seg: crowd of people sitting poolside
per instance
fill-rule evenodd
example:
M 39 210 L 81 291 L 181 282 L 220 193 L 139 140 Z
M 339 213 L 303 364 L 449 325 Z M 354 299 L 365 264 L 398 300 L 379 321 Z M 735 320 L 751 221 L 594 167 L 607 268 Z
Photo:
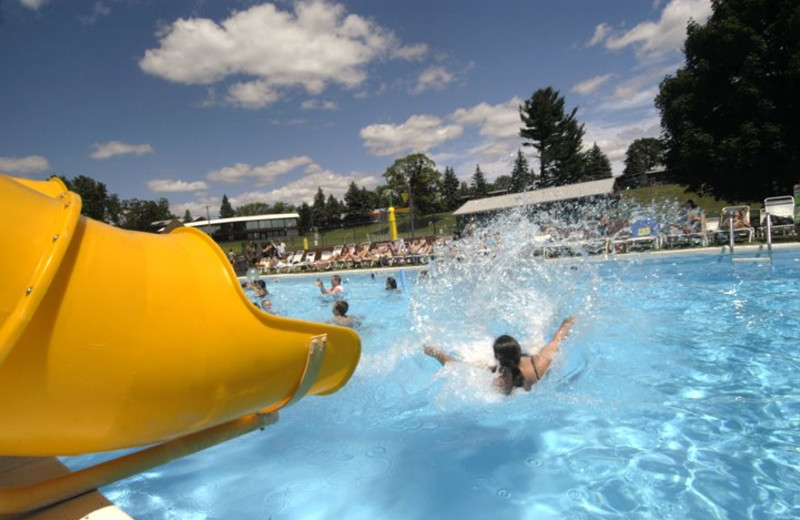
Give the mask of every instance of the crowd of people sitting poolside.
M 434 246 L 443 244 L 445 240 L 428 237 L 419 237 L 407 241 L 401 238 L 395 241 L 369 242 L 357 245 L 353 244 L 305 250 L 295 252 L 287 251 L 284 243 L 267 243 L 260 247 L 251 241 L 244 250 L 244 265 L 258 268 L 262 274 L 272 274 L 305 271 L 319 271 L 371 267 L 386 267 L 402 265 L 417 265 L 429 262 L 434 253 Z M 231 249 L 229 255 L 233 264 L 236 256 Z

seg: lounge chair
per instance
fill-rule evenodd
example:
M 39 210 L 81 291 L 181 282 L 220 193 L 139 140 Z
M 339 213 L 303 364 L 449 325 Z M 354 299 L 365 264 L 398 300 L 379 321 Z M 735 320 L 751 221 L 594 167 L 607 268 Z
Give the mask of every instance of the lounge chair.
M 637 213 L 633 215 L 629 229 L 625 232 L 621 233 L 618 239 L 613 241 L 613 245 L 615 249 L 621 249 L 626 252 L 632 249 L 638 249 L 650 246 L 654 249 L 661 249 L 662 237 L 659 232 L 658 221 L 655 214 L 649 212 L 647 213 Z
M 296 270 L 313 270 L 313 265 L 316 259 L 316 251 L 309 251 L 306 255 L 304 259 L 297 265 Z
M 796 234 L 794 215 L 795 207 L 794 196 L 778 196 L 764 199 L 764 208 L 760 211 L 759 228 L 760 236 L 766 236 L 767 230 L 767 216 L 771 221 L 771 231 L 773 235 L 779 234 L 785 236 Z
M 288 273 L 296 270 L 300 264 L 305 254 L 305 250 L 297 250 L 294 254 L 289 256 L 284 267 L 284 272 Z
M 732 206 L 723 208 L 722 213 L 720 217 L 718 235 L 723 241 L 730 241 L 731 228 L 733 230 L 733 241 L 745 240 L 749 243 L 753 241 L 754 229 L 750 223 L 750 207 L 745 205 L 740 206 Z

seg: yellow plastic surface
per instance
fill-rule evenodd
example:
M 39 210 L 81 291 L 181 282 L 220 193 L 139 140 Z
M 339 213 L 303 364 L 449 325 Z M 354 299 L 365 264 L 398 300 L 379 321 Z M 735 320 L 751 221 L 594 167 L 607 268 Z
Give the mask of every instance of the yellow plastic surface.
M 308 394 L 328 394 L 341 388 L 352 376 L 360 356 L 360 339 L 352 329 L 282 318 L 263 313 L 248 301 L 225 255 L 208 236 L 192 228 L 179 228 L 166 236 L 126 231 L 80 216 L 80 196 L 67 191 L 59 180 L 31 181 L 0 175 L 0 271 L 3 281 L 0 285 L 0 455 L 69 455 L 157 443 L 228 421 L 256 411 L 274 411 L 288 402 L 300 386 L 312 337 L 327 335 L 326 357 Z

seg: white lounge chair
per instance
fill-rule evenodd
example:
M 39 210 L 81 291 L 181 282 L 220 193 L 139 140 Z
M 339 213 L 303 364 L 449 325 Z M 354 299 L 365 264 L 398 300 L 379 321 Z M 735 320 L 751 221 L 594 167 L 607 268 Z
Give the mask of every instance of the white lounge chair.
M 762 236 L 766 236 L 767 228 L 767 215 L 769 215 L 771 222 L 771 230 L 773 235 L 780 234 L 783 236 L 791 235 L 796 233 L 794 214 L 795 210 L 795 201 L 793 196 L 778 196 L 764 199 L 764 206 L 760 213 L 759 226 L 759 230 Z

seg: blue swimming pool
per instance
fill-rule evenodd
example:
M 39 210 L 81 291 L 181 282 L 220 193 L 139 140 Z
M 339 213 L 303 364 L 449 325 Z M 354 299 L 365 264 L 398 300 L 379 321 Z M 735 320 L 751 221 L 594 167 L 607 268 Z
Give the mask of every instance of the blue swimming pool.
M 362 317 L 363 358 L 350 384 L 332 396 L 309 398 L 282 412 L 278 424 L 105 488 L 104 493 L 136 519 L 407 519 L 411 518 L 578 519 L 603 518 L 666 519 L 794 519 L 800 517 L 800 350 L 800 251 L 777 251 L 772 262 L 735 262 L 723 254 L 630 257 L 598 261 L 594 258 L 547 262 L 498 239 L 493 254 L 455 254 L 431 266 L 424 277 L 414 271 L 396 272 L 402 291 L 384 291 L 385 272 L 344 275 L 350 313 Z M 551 335 L 562 318 L 572 313 L 578 321 L 554 369 L 530 392 L 503 397 L 492 389 L 490 374 L 466 364 L 441 366 L 421 353 L 421 344 L 429 342 L 469 360 L 489 359 L 492 337 L 502 333 L 514 334 L 532 351 Z M 269 279 L 274 311 L 285 316 L 324 321 L 331 317 L 331 297 L 321 295 L 310 278 Z M 68 460 L 74 467 L 91 462 L 92 456 Z

